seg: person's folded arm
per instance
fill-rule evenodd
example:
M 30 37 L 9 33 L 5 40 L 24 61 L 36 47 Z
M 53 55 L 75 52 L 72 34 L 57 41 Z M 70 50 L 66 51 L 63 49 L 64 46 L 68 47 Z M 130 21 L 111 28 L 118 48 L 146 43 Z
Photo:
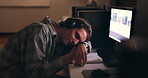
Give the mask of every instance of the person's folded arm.
M 34 35 L 30 35 L 27 40 L 26 43 L 26 54 L 24 59 L 25 61 L 25 71 L 28 77 L 26 78 L 46 78 L 51 76 L 58 72 L 60 70 L 64 68 L 64 63 L 61 57 L 51 60 L 45 58 L 48 57 L 52 57 L 50 52 L 52 51 L 51 46 L 52 46 L 53 48 L 52 43 L 48 38 L 52 38 L 53 37 L 49 34 L 43 33 L 46 31 L 42 30 L 39 34 Z M 48 54 L 50 55 L 47 55 Z

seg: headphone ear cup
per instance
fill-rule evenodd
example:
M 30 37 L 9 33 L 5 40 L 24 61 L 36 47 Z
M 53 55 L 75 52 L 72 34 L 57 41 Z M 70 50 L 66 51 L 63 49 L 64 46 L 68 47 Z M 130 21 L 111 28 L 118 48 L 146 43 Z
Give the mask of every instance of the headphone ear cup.
M 69 28 L 73 29 L 71 28 L 76 28 L 76 25 L 73 23 L 76 23 L 76 20 L 72 18 L 68 18 L 65 22 L 65 27 Z
M 59 26 L 69 28 L 71 29 L 75 27 L 66 21 L 60 21 L 59 24 Z
M 64 21 L 60 21 L 59 23 L 59 26 L 69 28 L 71 29 L 76 28 L 81 28 L 81 24 L 83 24 L 83 21 L 79 19 L 69 18 Z
M 72 29 L 77 27 L 75 25 L 67 24 L 65 25 L 66 27 Z

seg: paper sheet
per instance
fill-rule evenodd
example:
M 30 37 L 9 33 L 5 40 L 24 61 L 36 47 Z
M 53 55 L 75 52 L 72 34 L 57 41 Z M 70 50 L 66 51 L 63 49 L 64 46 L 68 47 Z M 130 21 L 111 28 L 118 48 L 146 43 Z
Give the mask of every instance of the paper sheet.
M 93 63 L 98 62 L 103 62 L 102 58 L 101 57 L 96 54 L 98 53 L 90 53 L 88 54 L 87 55 L 87 61 L 88 63 L 92 63 L 95 62 Z

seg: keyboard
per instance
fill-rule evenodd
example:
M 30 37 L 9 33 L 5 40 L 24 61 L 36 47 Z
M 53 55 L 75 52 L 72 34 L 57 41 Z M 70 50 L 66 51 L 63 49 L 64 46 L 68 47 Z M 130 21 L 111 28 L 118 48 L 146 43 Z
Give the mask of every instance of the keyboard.
M 102 58 L 104 63 L 107 67 L 117 67 L 119 65 L 119 61 L 113 56 L 109 56 L 111 57 L 106 57 Z
M 105 48 L 103 49 L 98 49 L 97 51 L 98 55 L 102 58 L 104 65 L 106 65 L 108 67 L 117 67 L 119 64 L 119 60 L 113 49 L 109 48 Z

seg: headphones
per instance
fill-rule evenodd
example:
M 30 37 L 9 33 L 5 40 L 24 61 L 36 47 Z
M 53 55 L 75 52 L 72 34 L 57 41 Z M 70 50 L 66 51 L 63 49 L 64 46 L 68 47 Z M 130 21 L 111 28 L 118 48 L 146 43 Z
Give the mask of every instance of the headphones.
M 72 29 L 75 28 L 77 28 L 88 27 L 88 26 L 91 27 L 90 24 L 87 23 L 84 19 L 80 18 L 68 18 L 64 21 L 60 21 L 59 24 L 59 26 L 61 26 Z
M 91 40 L 90 39 L 92 35 L 92 30 L 91 26 L 85 19 L 81 18 L 67 18 L 65 21 L 61 21 L 59 22 L 59 26 L 64 27 L 71 29 L 76 28 L 84 28 L 86 31 L 88 35 L 87 38 L 87 40 Z

